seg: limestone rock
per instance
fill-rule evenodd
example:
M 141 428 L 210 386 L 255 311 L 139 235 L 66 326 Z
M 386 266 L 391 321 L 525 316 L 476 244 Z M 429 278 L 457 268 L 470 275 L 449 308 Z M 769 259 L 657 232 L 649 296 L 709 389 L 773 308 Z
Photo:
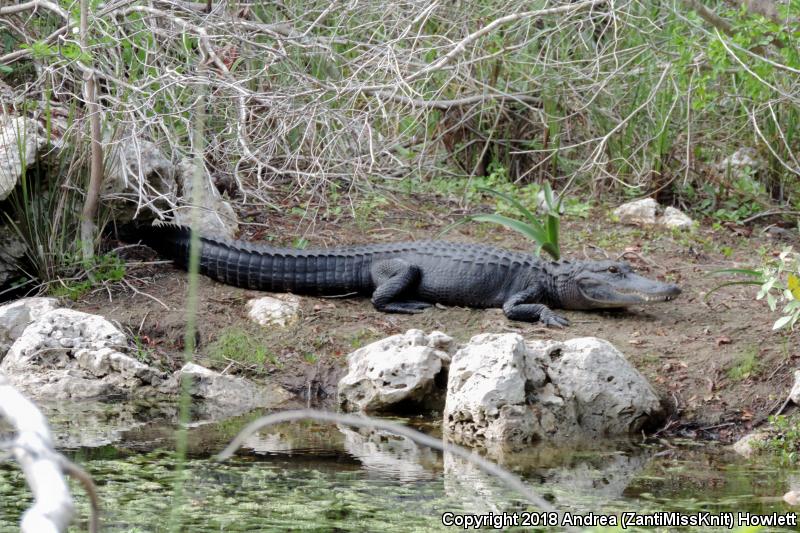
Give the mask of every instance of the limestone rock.
M 522 337 L 517 334 L 484 334 L 473 337 L 468 344 L 456 352 L 450 365 L 444 416 L 446 432 L 458 442 L 470 445 L 479 444 L 481 440 L 507 442 L 529 442 L 542 432 L 540 418 L 527 404 L 528 391 L 546 388 L 543 362 L 527 359 L 528 352 Z
M 212 184 L 211 178 L 203 168 L 200 180 L 193 179 L 197 167 L 191 158 L 184 158 L 179 164 L 177 177 L 182 189 L 184 206 L 175 212 L 175 223 L 188 226 L 192 219 L 192 211 L 196 208 L 198 219 L 198 229 L 201 234 L 219 236 L 231 239 L 234 238 L 239 226 L 237 217 L 234 210 L 228 201 L 224 200 Z M 195 196 L 194 188 L 199 185 L 198 195 L 201 203 L 197 206 L 192 206 Z
M 792 490 L 785 493 L 782 499 L 786 503 L 791 506 L 796 506 L 800 505 L 800 491 Z
M 298 317 L 300 301 L 295 295 L 286 294 L 278 297 L 267 296 L 249 300 L 246 305 L 249 318 L 262 326 L 278 326 L 283 327 L 296 321 Z
M 46 145 L 46 140 L 38 134 L 38 124 L 33 120 L 23 117 L 16 117 L 0 123 L 0 201 L 6 199 L 14 188 L 22 175 L 23 169 L 34 164 L 39 150 Z
M 457 442 L 469 445 L 482 445 L 487 442 L 525 443 L 540 440 L 595 439 L 639 432 L 646 423 L 663 415 L 659 399 L 646 379 L 608 342 L 591 337 L 574 339 L 565 342 L 534 341 L 527 345 L 518 334 L 484 334 L 476 336 L 456 353 L 450 366 L 444 420 L 445 432 Z
M 721 161 L 717 166 L 717 170 L 726 175 L 730 174 L 733 178 L 747 178 L 752 177 L 752 174 L 766 168 L 767 164 L 765 160 L 761 158 L 756 150 L 750 147 L 744 147 L 738 149 L 732 154 Z
M 44 314 L 57 308 L 58 303 L 55 298 L 46 298 L 34 297 L 25 298 L 0 306 L 0 361 L 11 346 L 29 325 Z
M 550 361 L 546 374 L 565 402 L 575 405 L 579 434 L 594 437 L 601 437 L 639 433 L 646 423 L 663 415 L 661 402 L 650 384 L 610 342 L 592 337 L 570 339 L 561 343 L 539 341 L 530 345 L 530 351 L 539 359 L 549 355 Z
M 108 143 L 106 147 L 110 162 L 103 183 L 102 196 L 104 200 L 115 200 L 109 203 L 113 208 L 116 220 L 123 223 L 132 220 L 138 213 L 142 202 L 158 196 L 163 199 L 147 207 L 158 214 L 173 207 L 177 200 L 176 167 L 154 143 L 133 136 L 120 141 L 114 144 Z
M 167 377 L 165 373 L 144 364 L 123 353 L 127 348 L 127 341 L 124 334 L 102 317 L 67 309 L 56 309 L 44 313 L 27 326 L 11 347 L 0 365 L 0 369 L 16 387 L 35 398 L 54 399 L 83 399 L 107 396 L 139 396 L 161 385 Z
M 191 379 L 193 384 L 191 391 L 193 397 L 213 403 L 222 408 L 233 409 L 238 412 L 245 412 L 258 408 L 272 408 L 288 400 L 292 396 L 287 391 L 277 386 L 257 384 L 244 378 L 222 374 L 193 363 L 187 363 L 176 374 L 177 380 Z M 234 413 L 230 412 L 228 416 Z
M 403 334 L 395 335 L 363 347 L 348 355 L 348 374 L 341 379 L 338 385 L 339 403 L 343 410 L 385 411 L 402 402 L 420 405 L 424 408 L 435 407 L 441 403 L 441 393 L 435 381 L 449 363 L 454 346 L 451 338 L 439 332 L 426 335 L 421 331 L 412 329 Z
M 619 206 L 615 209 L 614 214 L 623 223 L 637 225 L 655 225 L 659 205 L 653 198 L 646 198 L 630 202 Z
M 692 219 L 681 211 L 671 206 L 670 206 L 665 209 L 663 214 L 658 221 L 659 224 L 669 228 L 684 229 L 688 229 L 692 227 L 694 223 Z
M 622 223 L 640 226 L 661 226 L 669 228 L 684 229 L 690 229 L 693 225 L 693 220 L 688 216 L 678 209 L 670 206 L 664 209 L 653 198 L 646 198 L 630 202 L 620 206 L 615 209 L 614 214 Z
M 752 457 L 757 451 L 758 445 L 766 440 L 768 437 L 766 433 L 757 431 L 746 435 L 741 438 L 735 443 L 732 446 L 733 450 L 740 455 L 746 458 Z
M 796 405 L 800 405 L 800 370 L 795 370 L 794 375 L 794 383 L 789 395 L 790 400 Z

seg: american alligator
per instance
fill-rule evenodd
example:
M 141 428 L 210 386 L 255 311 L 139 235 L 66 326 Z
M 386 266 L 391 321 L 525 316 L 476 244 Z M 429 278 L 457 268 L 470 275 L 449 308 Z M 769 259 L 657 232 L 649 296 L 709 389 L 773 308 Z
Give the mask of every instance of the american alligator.
M 635 274 L 629 263 L 613 261 L 545 261 L 531 255 L 484 245 L 439 241 L 422 241 L 304 250 L 284 248 L 200 237 L 199 272 L 226 284 L 249 289 L 315 295 L 370 295 L 374 307 L 383 312 L 416 313 L 436 303 L 479 308 L 501 307 L 508 319 L 533 322 L 539 321 L 548 326 L 564 327 L 570 323 L 552 311 L 550 307 L 578 310 L 613 308 L 671 300 L 681 292 L 678 286 L 655 281 Z M 140 225 L 123 233 L 122 238 L 131 242 L 141 241 L 185 269 L 189 261 L 190 229 L 170 224 L 152 225 Z

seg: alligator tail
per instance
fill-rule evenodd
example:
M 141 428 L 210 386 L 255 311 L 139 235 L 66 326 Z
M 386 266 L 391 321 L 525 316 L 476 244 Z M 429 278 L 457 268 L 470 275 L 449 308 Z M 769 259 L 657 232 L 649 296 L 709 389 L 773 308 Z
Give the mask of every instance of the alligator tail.
M 198 240 L 200 248 L 199 272 L 226 284 L 244 288 L 277 292 L 289 291 L 308 294 L 344 294 L 354 292 L 368 293 L 371 289 L 369 278 L 362 273 L 369 271 L 365 254 L 346 254 L 331 252 L 314 252 L 256 245 L 239 241 L 217 240 L 201 236 Z M 177 266 L 186 269 L 190 259 L 191 228 L 168 223 L 153 224 L 134 224 L 123 226 L 118 232 L 119 239 L 129 242 L 140 242 L 156 250 L 161 257 L 173 260 Z

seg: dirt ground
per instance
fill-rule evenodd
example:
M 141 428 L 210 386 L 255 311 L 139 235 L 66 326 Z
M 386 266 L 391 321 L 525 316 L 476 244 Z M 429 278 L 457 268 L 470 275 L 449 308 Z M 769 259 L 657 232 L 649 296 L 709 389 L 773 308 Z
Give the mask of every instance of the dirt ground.
M 708 274 L 716 269 L 760 265 L 760 253 L 776 253 L 791 242 L 767 237 L 761 229 L 727 226 L 710 229 L 707 223 L 692 234 L 631 227 L 610 220 L 610 209 L 595 208 L 587 219 L 565 217 L 562 229 L 562 251 L 566 258 L 591 259 L 624 257 L 647 276 L 678 283 L 684 291 L 675 301 L 611 312 L 562 312 L 573 324 L 562 330 L 507 320 L 499 309 L 433 308 L 415 316 L 378 313 L 366 299 L 302 298 L 300 321 L 285 328 L 262 328 L 248 322 L 245 302 L 264 293 L 229 287 L 202 277 L 199 286 L 197 360 L 215 367 L 274 380 L 295 393 L 303 404 L 332 406 L 338 379 L 344 373 L 347 353 L 372 341 L 413 328 L 442 331 L 462 341 L 483 332 L 517 332 L 528 339 L 597 336 L 616 345 L 653 384 L 674 413 L 661 433 L 730 441 L 780 408 L 787 396 L 800 353 L 794 334 L 771 332 L 774 317 L 763 302 L 754 301 L 755 287 L 732 287 L 719 290 L 706 301 L 705 296 L 721 279 Z M 130 262 L 126 282 L 100 288 L 72 305 L 117 321 L 136 338 L 143 354 L 162 366 L 176 368 L 181 364 L 187 313 L 185 309 L 188 277 L 167 263 L 152 263 L 156 256 L 146 248 L 125 249 L 123 253 Z M 459 216 L 457 205 L 429 197 L 401 196 L 366 214 L 304 217 L 301 211 L 287 206 L 284 214 L 258 214 L 243 226 L 242 239 L 260 241 L 290 245 L 299 237 L 316 246 L 431 238 Z M 209 350 L 220 335 L 234 327 L 264 345 L 269 355 L 262 365 L 209 359 Z M 482 242 L 526 251 L 531 246 L 512 232 L 488 225 L 468 224 L 449 232 L 447 239 Z

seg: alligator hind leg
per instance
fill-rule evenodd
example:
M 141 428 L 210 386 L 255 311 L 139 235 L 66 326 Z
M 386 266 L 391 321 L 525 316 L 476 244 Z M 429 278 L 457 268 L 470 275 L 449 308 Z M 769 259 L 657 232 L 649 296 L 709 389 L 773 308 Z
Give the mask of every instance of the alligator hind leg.
M 420 272 L 418 267 L 406 261 L 399 259 L 389 259 L 373 263 L 371 274 L 376 287 L 372 297 L 372 302 L 376 309 L 383 312 L 412 314 L 417 313 L 432 305 L 426 302 L 411 300 L 396 300 L 403 295 L 410 293 L 414 286 L 418 284 L 420 277 Z
M 565 318 L 555 313 L 543 304 L 526 302 L 536 301 L 540 297 L 542 290 L 538 287 L 515 294 L 504 303 L 503 310 L 508 319 L 529 322 L 540 322 L 546 326 L 561 327 L 569 326 L 569 321 Z

